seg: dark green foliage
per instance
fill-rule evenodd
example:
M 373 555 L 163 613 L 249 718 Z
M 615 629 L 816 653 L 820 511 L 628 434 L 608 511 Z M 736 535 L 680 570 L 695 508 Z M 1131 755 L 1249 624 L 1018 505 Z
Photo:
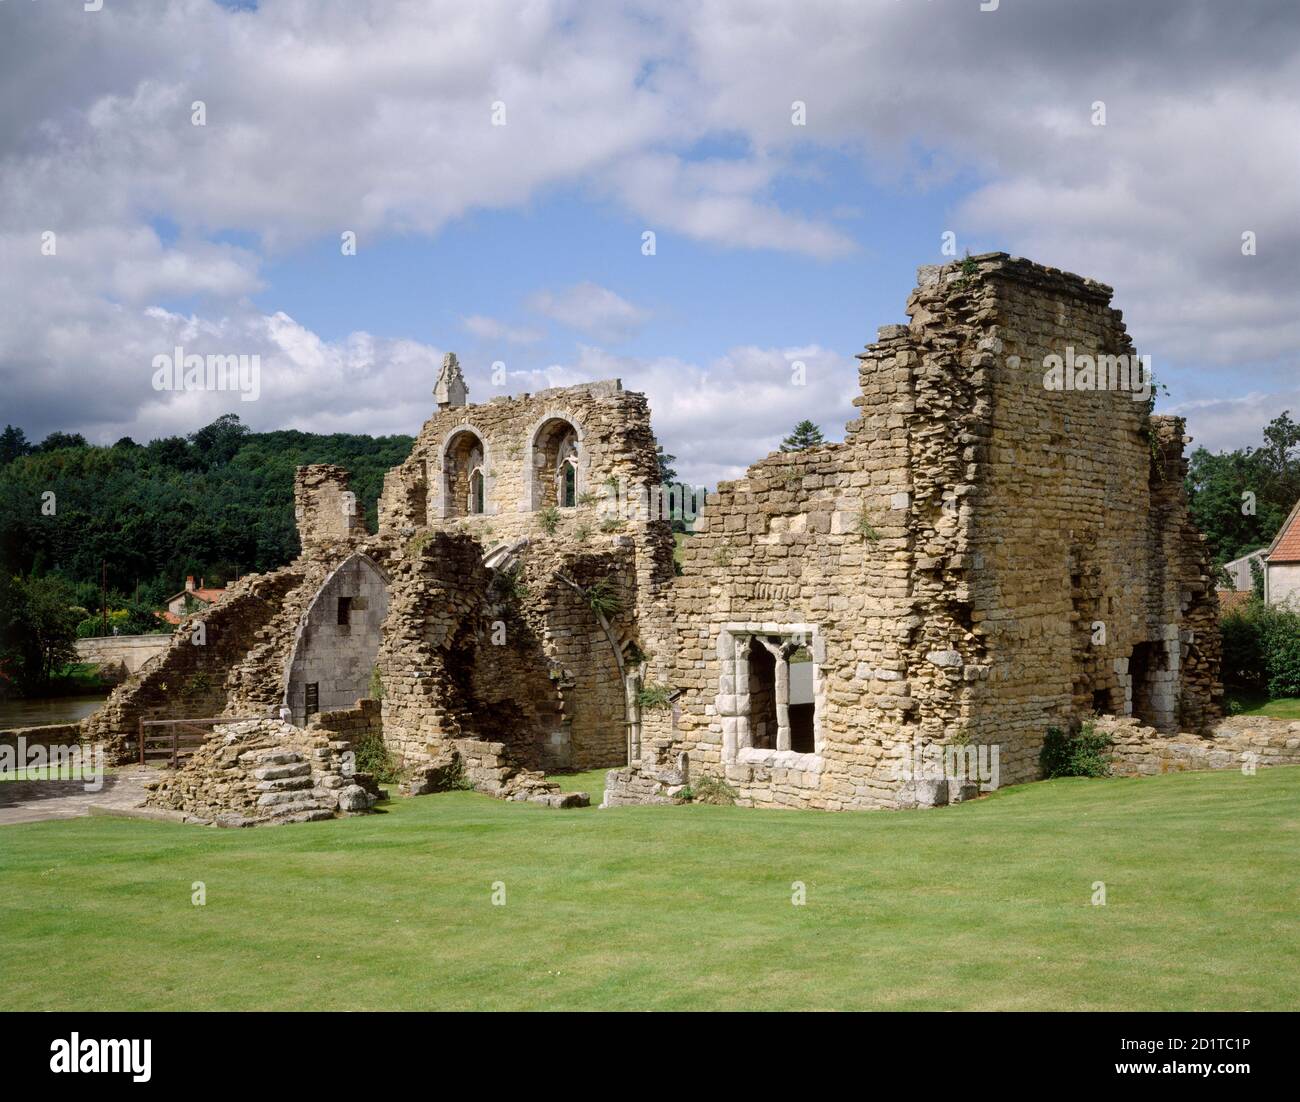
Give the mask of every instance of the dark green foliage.
M 718 805 L 734 805 L 737 795 L 737 791 L 724 781 L 710 775 L 703 775 L 692 784 L 688 785 L 679 792 L 676 798 L 679 802 Z
M 590 608 L 599 616 L 609 619 L 617 615 L 622 609 L 622 601 L 610 578 L 601 578 L 587 589 L 585 595 Z
M 1225 684 L 1246 688 L 1263 689 L 1266 680 L 1259 617 L 1263 604 L 1252 600 L 1244 607 L 1225 616 L 1220 622 L 1222 645 L 1222 679 Z
M 118 634 L 123 635 L 163 634 L 173 631 L 175 627 L 155 614 L 153 603 L 142 600 L 126 599 L 119 608 L 111 602 L 107 617 L 107 626 L 102 610 L 98 608 L 87 611 L 83 606 L 75 609 L 81 618 L 77 624 L 76 633 L 77 638 L 87 638 Z
M 152 441 L 142 447 L 123 440 L 112 447 L 86 446 L 67 434 L 53 434 L 32 452 L 19 429 L 0 435 L 0 571 L 8 575 L 58 573 L 78 587 L 75 602 L 93 613 L 99 606 L 100 563 L 107 561 L 110 608 L 123 608 L 123 598 L 141 588 L 141 600 L 156 602 L 180 589 L 187 574 L 202 575 L 212 585 L 239 575 L 276 569 L 299 554 L 293 507 L 293 468 L 305 463 L 336 463 L 348 469 L 371 531 L 376 525 L 376 505 L 384 473 L 407 457 L 413 440 L 406 436 L 376 438 L 347 434 L 319 435 L 289 430 L 252 434 L 232 415 L 225 415 L 187 438 L 176 436 Z M 43 492 L 56 494 L 56 515 L 41 515 Z
M 780 447 L 780 451 L 785 453 L 804 450 L 823 444 L 824 440 L 820 428 L 809 420 L 805 419 L 798 423 L 791 434 L 784 439 Z
M 1104 752 L 1111 744 L 1111 740 L 1104 734 L 1097 733 L 1091 722 L 1085 722 L 1078 734 L 1072 735 L 1054 726 L 1047 730 L 1040 756 L 1040 764 L 1045 778 L 1066 777 L 1103 777 L 1109 775 L 1110 766 Z
M 380 783 L 397 783 L 400 779 L 400 771 L 392 756 L 384 744 L 381 735 L 371 733 L 359 739 L 355 746 L 355 771 L 369 774 Z
M 648 710 L 670 707 L 672 690 L 669 686 L 653 683 L 648 683 L 637 693 L 637 701 L 642 708 Z
M 1193 520 L 1205 535 L 1214 564 L 1221 565 L 1270 544 L 1300 496 L 1300 426 L 1290 419 L 1289 411 L 1279 415 L 1263 429 L 1264 445 L 1258 448 L 1246 448 L 1214 455 L 1200 447 L 1191 455 L 1187 483 Z M 1255 495 L 1255 514 L 1242 514 L 1243 495 L 1247 490 Z
M 1287 609 L 1271 607 L 1258 600 L 1251 600 L 1242 608 L 1226 616 L 1221 623 L 1223 651 L 1222 674 L 1225 683 L 1237 687 L 1267 692 L 1273 698 L 1300 696 L 1300 613 Z
M 562 518 L 559 509 L 554 506 L 547 506 L 538 513 L 539 524 L 547 535 L 554 535 Z
M 48 690 L 54 671 L 76 659 L 75 645 L 77 622 L 84 611 L 73 608 L 74 590 L 58 576 L 17 578 L 7 573 L 0 574 L 0 693 L 15 692 L 30 693 Z
M 87 442 L 83 435 L 76 433 L 66 433 L 57 431 L 49 434 L 35 450 L 39 452 L 50 452 L 68 449 L 83 448 L 87 446 Z
M 30 453 L 33 448 L 22 429 L 7 424 L 5 428 L 0 434 L 0 465 L 6 464 L 19 457 Z
M 656 445 L 656 456 L 659 468 L 659 480 L 661 485 L 668 486 L 674 483 L 677 477 L 677 471 L 673 465 L 678 458 L 674 455 L 666 453 L 662 445 Z
M 525 578 L 523 565 L 519 562 L 496 572 L 492 580 L 492 589 L 504 599 L 519 601 L 524 600 L 528 595 L 528 587 Z
M 465 772 L 462 759 L 457 755 L 445 771 L 442 791 L 469 791 L 473 789 L 473 783 Z

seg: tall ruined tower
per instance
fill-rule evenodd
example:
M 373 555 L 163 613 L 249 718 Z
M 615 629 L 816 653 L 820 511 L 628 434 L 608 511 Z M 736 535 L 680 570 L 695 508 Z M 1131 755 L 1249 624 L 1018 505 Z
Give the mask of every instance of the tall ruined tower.
M 683 548 L 682 574 L 674 587 L 680 717 L 666 733 L 696 768 L 723 775 L 747 802 L 771 806 L 900 807 L 939 799 L 915 781 L 907 765 L 925 747 L 998 746 L 1001 784 L 1035 779 L 1046 728 L 1076 726 L 1095 711 L 1135 716 L 1163 731 L 1202 730 L 1220 715 L 1217 607 L 1204 544 L 1190 522 L 1182 489 L 1182 424 L 1150 414 L 1149 390 L 1132 367 L 1134 351 L 1106 285 L 999 253 L 923 269 L 907 306 L 910 324 L 887 326 L 861 356 L 859 418 L 848 425 L 845 442 L 767 457 L 737 481 L 720 484 L 699 532 Z M 1078 369 L 1065 387 L 1052 367 Z

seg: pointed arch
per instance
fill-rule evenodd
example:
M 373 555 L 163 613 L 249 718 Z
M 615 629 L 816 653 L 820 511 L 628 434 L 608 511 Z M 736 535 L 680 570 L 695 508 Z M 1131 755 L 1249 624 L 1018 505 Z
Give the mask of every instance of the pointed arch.
M 448 435 L 440 452 L 440 470 L 437 482 L 439 493 L 438 517 L 445 519 L 490 512 L 491 471 L 488 446 L 478 429 L 466 424 L 453 429 Z
M 282 703 L 296 726 L 304 726 L 314 711 L 327 711 L 351 706 L 368 695 L 389 603 L 389 577 L 366 553 L 353 553 L 326 576 L 300 620 L 284 670 Z
M 586 492 L 589 458 L 583 440 L 584 433 L 580 423 L 566 413 L 557 411 L 548 414 L 534 424 L 530 432 L 524 472 L 525 482 L 524 504 L 527 511 L 552 507 L 569 508 L 577 505 L 580 497 Z

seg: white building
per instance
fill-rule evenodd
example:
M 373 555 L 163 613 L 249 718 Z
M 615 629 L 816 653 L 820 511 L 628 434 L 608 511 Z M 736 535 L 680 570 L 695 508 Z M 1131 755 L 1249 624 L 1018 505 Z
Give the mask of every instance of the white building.
M 1269 548 L 1261 548 L 1224 564 L 1223 568 L 1232 580 L 1232 591 L 1247 592 L 1251 591 L 1253 583 L 1253 576 L 1252 563 L 1259 562 L 1261 570 L 1265 569 L 1265 557 Z
M 1297 502 L 1267 551 L 1265 563 L 1265 602 L 1271 605 L 1290 605 L 1300 610 L 1300 502 Z

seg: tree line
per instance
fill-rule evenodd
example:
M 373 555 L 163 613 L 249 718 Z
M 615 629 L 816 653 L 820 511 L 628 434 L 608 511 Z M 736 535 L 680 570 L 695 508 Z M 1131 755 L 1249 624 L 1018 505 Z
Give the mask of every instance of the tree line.
M 1216 568 L 1271 543 L 1300 497 L 1300 427 L 1285 410 L 1263 428 L 1261 444 L 1213 454 L 1201 446 L 1191 454 L 1186 482 L 1192 518 L 1206 538 L 1211 557 Z
M 30 684 L 49 680 L 51 666 L 67 654 L 45 646 L 32 653 L 33 638 L 66 638 L 68 616 L 73 625 L 101 609 L 101 582 L 107 577 L 108 604 L 121 631 L 141 630 L 155 622 L 151 612 L 183 587 L 186 575 L 204 578 L 208 586 L 222 586 L 247 573 L 268 571 L 285 565 L 301 551 L 294 520 L 293 477 L 296 466 L 311 463 L 337 463 L 352 472 L 352 487 L 373 531 L 383 475 L 408 457 L 414 438 L 404 435 L 316 434 L 290 430 L 254 433 L 230 413 L 187 436 L 170 436 L 139 444 L 127 436 L 110 446 L 91 445 L 79 434 L 55 432 L 36 445 L 12 424 L 0 433 L 0 667 L 0 679 Z M 51 630 L 51 609 L 61 606 L 72 611 L 54 618 L 65 622 Z

